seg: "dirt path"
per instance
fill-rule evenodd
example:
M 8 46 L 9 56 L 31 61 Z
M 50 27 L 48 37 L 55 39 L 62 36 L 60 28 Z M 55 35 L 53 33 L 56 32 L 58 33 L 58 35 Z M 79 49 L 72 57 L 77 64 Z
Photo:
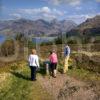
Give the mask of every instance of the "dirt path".
M 59 90 L 63 87 L 65 82 L 66 82 L 66 78 L 64 74 L 62 79 L 62 77 L 59 73 L 57 77 L 58 78 L 53 78 L 48 76 L 44 77 L 39 77 L 39 81 L 40 83 L 43 87 L 44 88 L 48 91 L 49 91 L 50 95 L 53 95 L 56 99 L 59 93 Z
M 100 100 L 100 96 L 98 92 L 97 91 L 96 92 L 97 88 L 95 90 L 95 85 L 91 83 L 91 84 L 86 83 L 75 79 L 64 74 L 62 74 L 58 73 L 57 78 L 53 78 L 48 76 L 44 77 L 43 76 L 39 77 L 38 78 L 39 81 L 43 88 L 47 90 L 47 92 L 48 90 L 50 94 L 54 96 L 55 100 Z

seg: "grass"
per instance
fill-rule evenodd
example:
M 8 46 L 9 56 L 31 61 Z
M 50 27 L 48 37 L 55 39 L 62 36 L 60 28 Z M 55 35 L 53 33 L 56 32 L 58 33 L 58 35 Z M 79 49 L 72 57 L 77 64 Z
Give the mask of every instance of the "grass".
M 38 80 L 35 82 L 30 81 L 30 70 L 27 65 L 26 62 L 22 61 L 22 62 L 13 63 L 8 67 L 4 67 L 0 69 L 2 69 L 1 72 L 0 76 L 1 75 L 5 72 L 6 74 L 6 78 L 1 83 L 1 78 L 0 81 L 0 100 L 54 100 L 52 96 L 45 90 L 43 89 Z M 77 79 L 79 79 L 83 81 L 83 80 L 86 81 L 92 81 L 97 82 L 95 81 L 100 81 L 100 74 L 97 74 L 93 72 L 91 72 L 87 70 L 85 70 L 81 68 L 80 69 L 76 68 L 70 67 L 67 73 L 67 75 L 68 75 Z M 42 67 L 42 68 L 39 72 L 38 77 L 41 77 L 41 75 L 45 76 L 45 70 L 43 69 L 43 65 L 44 64 L 40 63 Z M 58 65 L 60 70 L 61 68 L 62 70 L 63 64 L 62 66 L 62 61 L 60 61 L 59 65 Z M 71 60 L 70 63 L 72 62 Z
M 91 71 L 90 72 L 87 68 L 87 70 L 82 68 L 81 65 L 82 67 L 81 63 L 78 67 L 76 64 L 73 59 L 69 59 L 69 71 L 68 69 L 67 75 L 68 75 L 77 79 L 79 79 L 83 81 L 83 80 L 86 81 L 95 81 L 93 82 L 99 81 L 100 83 L 100 73 Z M 59 70 L 62 74 L 63 70 L 63 66 L 64 64 L 63 63 L 63 59 L 60 59 L 58 66 L 58 72 Z
M 16 61 L 8 63 L 4 63 L 3 62 L 3 66 L 0 66 L 0 73 L 9 72 L 11 70 L 15 70 L 22 67 L 23 64 L 25 64 L 25 61 Z M 2 62 L 0 62 L 1 63 L 2 65 Z
M 69 68 L 67 72 L 66 73 L 67 75 L 79 80 L 87 82 L 93 81 L 94 82 L 100 82 L 100 73 L 93 72 L 82 68 L 74 68 L 71 66 L 69 66 Z M 63 67 L 60 66 L 58 69 L 58 71 L 62 73 L 63 71 Z
M 100 74 L 96 74 L 95 72 L 90 72 L 92 71 L 85 70 L 81 68 L 79 69 L 69 69 L 67 73 L 68 75 L 73 77 L 79 79 L 86 81 L 100 81 Z
M 11 74 L 4 79 L 6 80 L 1 83 L 3 84 L 2 87 L 0 85 L 0 100 L 53 100 L 52 98 L 47 91 L 44 90 L 40 84 L 39 81 L 34 82 L 30 81 L 30 68 L 29 70 L 28 66 L 24 66 L 23 68 L 19 68 L 15 70 L 10 70 L 12 71 L 6 73 Z

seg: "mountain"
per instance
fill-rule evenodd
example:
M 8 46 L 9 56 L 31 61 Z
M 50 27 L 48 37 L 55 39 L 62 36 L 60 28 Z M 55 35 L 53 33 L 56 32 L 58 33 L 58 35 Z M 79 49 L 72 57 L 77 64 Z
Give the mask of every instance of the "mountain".
M 94 18 L 90 18 L 88 19 L 84 22 L 79 25 L 75 28 L 71 30 L 68 32 L 67 31 L 67 36 L 74 35 L 87 36 L 95 36 L 100 35 L 100 15 L 95 16 Z
M 61 21 L 59 21 L 56 19 L 53 20 L 49 22 L 46 21 L 41 19 L 36 20 L 32 21 L 34 20 L 23 19 L 19 19 L 17 20 L 12 20 L 4 21 L 0 21 L 0 34 L 13 35 L 15 35 L 17 33 L 22 33 L 30 35 L 39 36 L 44 36 L 42 35 L 50 36 L 54 36 L 58 35 L 58 34 L 63 32 L 67 32 L 72 29 L 76 27 L 77 25 L 72 21 L 65 20 Z

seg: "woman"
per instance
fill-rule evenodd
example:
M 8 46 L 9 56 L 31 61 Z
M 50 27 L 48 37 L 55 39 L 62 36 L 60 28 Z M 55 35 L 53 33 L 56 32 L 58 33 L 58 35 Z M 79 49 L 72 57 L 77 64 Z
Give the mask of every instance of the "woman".
M 52 76 L 55 78 L 56 78 L 56 74 L 57 64 L 58 60 L 57 55 L 55 52 L 55 50 L 53 50 L 53 51 L 50 55 L 49 60 L 50 58 L 50 63 L 52 64 L 50 64 Z
M 32 81 L 36 81 L 36 69 L 39 68 L 39 58 L 36 54 L 36 50 L 34 49 L 32 49 L 32 54 L 29 55 L 29 64 L 31 71 L 31 79 Z

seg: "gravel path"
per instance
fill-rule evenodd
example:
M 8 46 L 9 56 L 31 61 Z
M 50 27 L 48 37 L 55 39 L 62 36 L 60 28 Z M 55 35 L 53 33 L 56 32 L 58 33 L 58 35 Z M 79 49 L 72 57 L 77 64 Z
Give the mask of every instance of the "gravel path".
M 48 76 L 42 77 L 44 76 L 38 77 L 38 80 L 44 89 L 46 89 L 50 94 L 54 96 L 55 100 L 100 100 L 100 93 L 99 95 L 100 90 L 98 93 L 97 88 L 95 88 L 95 84 L 91 83 L 89 84 L 75 79 L 64 74 L 62 74 L 58 73 L 57 76 L 57 78 L 53 78 Z

